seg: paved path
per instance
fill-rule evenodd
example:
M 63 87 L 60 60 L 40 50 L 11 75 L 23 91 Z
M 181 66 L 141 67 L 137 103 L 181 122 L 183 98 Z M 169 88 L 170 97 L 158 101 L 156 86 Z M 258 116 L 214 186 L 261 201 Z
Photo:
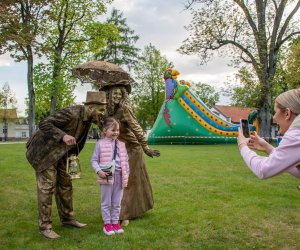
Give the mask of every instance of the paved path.
M 0 141 L 0 145 L 4 144 L 2 145 L 11 144 L 22 144 L 22 143 L 24 144 L 28 141 L 9 141 L 3 142 L 5 141 Z M 93 139 L 89 139 L 85 142 L 88 143 L 96 143 L 97 141 Z
M 25 141 L 10 141 L 4 142 L 0 141 L 0 146 L 2 144 L 6 145 L 4 144 L 23 144 L 21 143 L 25 144 L 27 142 Z

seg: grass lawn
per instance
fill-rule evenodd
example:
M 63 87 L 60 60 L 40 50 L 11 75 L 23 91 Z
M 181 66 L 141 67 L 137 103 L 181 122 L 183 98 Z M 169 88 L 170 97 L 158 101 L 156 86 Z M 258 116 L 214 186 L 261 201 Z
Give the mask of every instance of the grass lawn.
M 62 236 L 59 240 L 46 240 L 38 233 L 36 187 L 34 171 L 28 163 L 25 157 L 25 144 L 0 144 L 0 249 L 136 249 L 300 249 L 300 192 L 296 187 L 300 181 L 287 174 L 263 181 L 256 178 L 243 162 L 238 152 L 236 145 L 200 145 L 194 146 L 174 145 L 152 146 L 161 151 L 161 157 L 153 159 L 146 156 L 150 178 L 152 182 L 155 201 L 155 208 L 136 220 L 131 221 L 124 234 L 108 237 L 103 234 L 100 210 L 100 189 L 96 182 L 96 177 L 89 162 L 94 147 L 94 143 L 87 143 L 80 156 L 82 171 L 82 180 L 74 180 L 74 209 L 78 220 L 89 225 L 83 229 L 74 229 L 61 226 L 54 201 L 53 212 L 53 229 Z

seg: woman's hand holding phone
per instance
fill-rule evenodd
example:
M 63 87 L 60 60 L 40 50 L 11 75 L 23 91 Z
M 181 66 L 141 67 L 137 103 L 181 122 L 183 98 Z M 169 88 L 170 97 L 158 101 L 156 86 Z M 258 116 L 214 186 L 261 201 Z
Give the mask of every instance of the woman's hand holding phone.
M 242 130 L 244 137 L 249 138 L 250 136 L 249 124 L 247 119 L 241 119 L 240 122 L 240 126 L 242 129 Z
M 250 133 L 248 124 L 248 120 L 244 119 L 241 119 L 240 122 L 240 126 L 238 130 L 239 133 L 238 136 L 237 140 L 240 151 L 243 146 L 247 146 L 250 139 Z
M 260 136 L 259 137 L 255 131 L 254 134 L 255 135 L 250 135 L 250 139 L 248 143 L 249 148 L 254 149 L 265 152 L 265 153 L 270 154 L 274 147 L 267 142 L 262 138 Z
M 251 138 L 246 138 L 244 135 L 241 127 L 239 127 L 238 130 L 239 133 L 237 139 L 239 150 L 240 148 L 240 151 L 243 146 L 247 146 L 250 139 Z

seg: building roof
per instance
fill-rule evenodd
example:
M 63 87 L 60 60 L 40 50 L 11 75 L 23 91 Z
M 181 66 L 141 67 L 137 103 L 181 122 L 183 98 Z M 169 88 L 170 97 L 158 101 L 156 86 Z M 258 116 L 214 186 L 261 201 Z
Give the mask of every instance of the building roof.
M 18 117 L 17 118 L 17 113 L 16 108 L 12 108 L 14 109 L 0 109 L 0 119 L 4 119 L 5 118 L 9 120 L 13 119 L 17 119 Z
M 248 115 L 255 109 L 253 108 L 246 108 L 233 106 L 215 105 L 214 104 L 213 108 L 220 112 L 223 116 L 230 118 L 231 118 L 231 122 L 235 123 L 239 123 L 240 121 L 240 119 L 248 119 Z

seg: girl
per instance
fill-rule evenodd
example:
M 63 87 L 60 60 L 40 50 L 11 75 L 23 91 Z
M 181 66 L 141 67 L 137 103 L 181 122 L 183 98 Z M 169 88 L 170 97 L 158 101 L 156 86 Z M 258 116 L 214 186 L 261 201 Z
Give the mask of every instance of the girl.
M 119 124 L 117 120 L 111 117 L 107 117 L 103 123 L 103 133 L 105 137 L 97 142 L 91 161 L 93 167 L 98 176 L 98 182 L 101 186 L 101 211 L 104 224 L 103 232 L 107 235 L 112 235 L 116 233 L 122 233 L 124 232 L 119 223 L 119 218 L 121 207 L 121 202 L 123 194 L 123 189 L 127 186 L 129 171 L 127 150 L 126 152 L 125 144 L 117 139 L 119 135 Z M 107 167 L 111 167 L 109 171 Z

